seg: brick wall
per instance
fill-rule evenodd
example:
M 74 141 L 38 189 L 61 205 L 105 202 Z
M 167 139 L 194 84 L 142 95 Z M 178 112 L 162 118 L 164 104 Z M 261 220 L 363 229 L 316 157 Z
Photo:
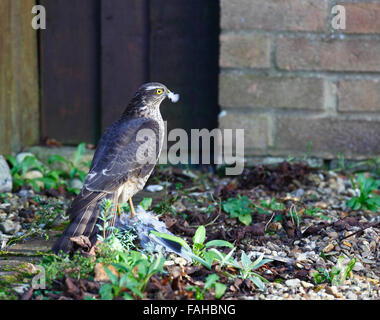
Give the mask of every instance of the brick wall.
M 337 158 L 341 153 L 348 159 L 368 158 L 380 154 L 380 1 L 278 0 L 221 0 L 220 70 L 219 87 L 219 103 L 223 112 L 219 119 L 220 128 L 245 128 L 245 156 L 283 157 L 303 155 L 307 152 L 312 156 L 328 159 Z M 331 8 L 337 4 L 343 5 L 346 10 L 346 30 L 333 30 Z

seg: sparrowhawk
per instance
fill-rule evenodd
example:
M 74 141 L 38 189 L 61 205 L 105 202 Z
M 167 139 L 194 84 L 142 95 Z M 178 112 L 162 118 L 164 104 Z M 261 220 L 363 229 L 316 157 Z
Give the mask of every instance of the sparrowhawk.
M 83 235 L 89 238 L 92 244 L 96 241 L 98 231 L 96 225 L 100 214 L 101 204 L 104 199 L 111 199 L 115 204 L 129 202 L 132 216 L 135 212 L 131 198 L 142 189 L 152 172 L 161 152 L 164 136 L 164 122 L 159 109 L 162 102 L 167 97 L 175 103 L 179 96 L 171 92 L 165 85 L 158 83 L 147 83 L 140 87 L 119 119 L 106 129 L 99 142 L 93 158 L 89 172 L 86 177 L 83 187 L 78 195 L 73 201 L 67 212 L 70 218 L 70 223 L 62 235 L 55 243 L 53 247 L 53 252 L 57 253 L 61 250 L 66 253 L 73 249 L 73 243 L 70 238 Z M 153 133 L 153 139 L 140 139 L 139 134 L 144 131 Z M 151 153 L 151 158 L 144 162 L 141 156 Z

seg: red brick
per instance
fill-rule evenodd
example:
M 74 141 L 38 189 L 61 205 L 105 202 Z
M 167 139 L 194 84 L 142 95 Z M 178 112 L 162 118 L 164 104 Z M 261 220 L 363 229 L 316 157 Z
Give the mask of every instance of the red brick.
M 325 21 L 327 14 L 327 0 L 233 0 L 221 0 L 221 24 L 223 29 L 249 29 L 272 30 L 301 31 L 324 31 L 325 27 Z
M 309 155 L 329 158 L 336 158 L 339 152 L 344 154 L 346 158 L 371 157 L 380 153 L 380 120 L 373 119 L 369 118 L 365 119 L 351 119 L 321 118 L 293 117 L 285 116 L 279 118 L 277 123 L 275 143 L 276 153 L 284 155 L 289 154 L 295 155 L 305 153 L 308 149 L 308 143 L 312 141 L 312 147 Z
M 323 80 L 318 78 L 273 77 L 262 76 L 242 73 L 221 73 L 220 78 L 219 102 L 222 106 L 231 107 L 269 107 L 289 109 L 297 109 L 320 110 L 323 106 Z
M 271 140 L 270 135 L 270 116 L 266 115 L 258 114 L 253 114 L 237 113 L 230 111 L 225 111 L 225 115 L 219 117 L 219 127 L 223 129 L 244 129 L 244 142 L 245 148 L 250 149 L 260 149 L 265 150 L 268 146 Z
M 361 33 L 365 34 L 376 33 L 380 33 L 380 3 L 374 3 L 367 2 L 363 3 L 338 3 L 344 6 L 346 10 L 346 30 L 339 30 L 347 33 Z
M 380 79 L 374 79 L 370 80 L 342 80 L 338 82 L 338 96 L 339 100 L 338 105 L 338 110 L 344 112 L 380 112 Z
M 279 68 L 287 70 L 318 70 L 341 71 L 364 71 L 362 72 L 380 71 L 380 40 L 374 39 L 347 39 L 328 41 L 318 39 L 298 38 L 293 38 L 279 37 L 277 40 L 277 50 L 276 57 Z
M 238 67 L 261 68 L 266 68 L 270 67 L 270 62 L 271 40 L 269 36 L 258 34 L 239 34 L 229 33 L 220 35 L 221 48 L 220 53 L 220 67 Z

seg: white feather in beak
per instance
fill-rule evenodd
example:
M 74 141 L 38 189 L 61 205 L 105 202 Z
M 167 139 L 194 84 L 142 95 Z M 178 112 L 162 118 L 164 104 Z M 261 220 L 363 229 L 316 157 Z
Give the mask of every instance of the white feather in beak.
M 168 95 L 167 95 L 170 100 L 174 103 L 178 102 L 179 100 L 180 95 L 178 94 L 172 93 L 174 92 L 169 92 Z

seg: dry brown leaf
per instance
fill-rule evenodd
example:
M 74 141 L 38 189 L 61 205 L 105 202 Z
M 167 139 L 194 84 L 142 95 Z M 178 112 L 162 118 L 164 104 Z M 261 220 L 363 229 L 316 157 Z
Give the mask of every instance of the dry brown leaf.
M 94 268 L 95 274 L 95 276 L 94 281 L 103 282 L 109 281 L 110 280 L 105 270 L 105 267 L 103 263 L 97 263 Z M 107 268 L 115 275 L 119 277 L 120 274 L 119 273 L 112 265 L 108 265 Z

